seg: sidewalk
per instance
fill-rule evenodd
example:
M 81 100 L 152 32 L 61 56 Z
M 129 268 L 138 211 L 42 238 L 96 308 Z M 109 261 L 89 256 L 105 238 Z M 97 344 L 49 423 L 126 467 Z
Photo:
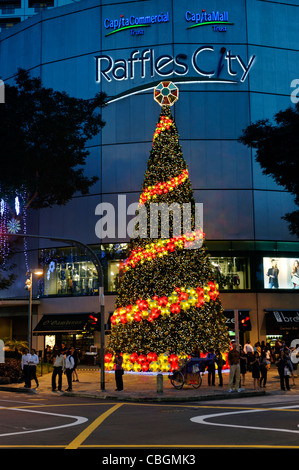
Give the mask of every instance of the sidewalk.
M 267 384 L 266 388 L 259 391 L 253 390 L 253 380 L 249 371 L 245 377 L 245 386 L 243 391 L 230 393 L 228 391 L 228 373 L 223 373 L 223 387 L 218 387 L 218 377 L 216 373 L 216 386 L 208 386 L 207 379 L 207 374 L 204 374 L 201 387 L 199 389 L 195 389 L 191 386 L 184 385 L 181 390 L 176 390 L 171 384 L 167 374 L 163 374 L 163 393 L 157 393 L 157 375 L 126 372 L 123 377 L 124 385 L 124 390 L 120 392 L 115 390 L 115 381 L 113 372 L 105 372 L 105 390 L 101 390 L 101 373 L 98 367 L 93 368 L 81 366 L 78 370 L 79 382 L 73 382 L 73 388 L 72 392 L 66 392 L 67 384 L 66 375 L 63 376 L 62 392 L 53 392 L 51 385 L 51 373 L 47 373 L 42 376 L 38 377 L 39 386 L 36 390 L 34 380 L 31 389 L 24 388 L 24 384 L 0 384 L 0 391 L 8 391 L 35 394 L 40 396 L 45 395 L 62 394 L 70 396 L 86 397 L 109 400 L 133 401 L 194 401 L 215 400 L 237 398 L 270 394 L 299 396 L 299 380 L 295 374 L 295 386 L 291 377 L 290 380 L 291 391 L 281 391 L 278 373 L 276 367 L 272 366 L 268 374 Z

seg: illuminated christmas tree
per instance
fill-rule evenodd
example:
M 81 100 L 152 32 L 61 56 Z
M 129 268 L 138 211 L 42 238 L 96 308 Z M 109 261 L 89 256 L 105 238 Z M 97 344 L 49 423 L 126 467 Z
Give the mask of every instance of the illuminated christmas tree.
M 228 333 L 219 296 L 219 286 L 214 281 L 213 269 L 203 243 L 204 234 L 199 227 L 195 203 L 187 166 L 182 154 L 177 128 L 169 107 L 178 99 L 178 88 L 170 82 L 162 82 L 155 90 L 155 99 L 163 106 L 153 138 L 153 142 L 142 188 L 137 215 L 146 210 L 147 225 L 144 234 L 131 239 L 116 302 L 116 308 L 111 319 L 111 334 L 109 342 L 110 353 L 106 354 L 105 360 L 108 369 L 113 367 L 113 351 L 120 349 L 124 356 L 124 367 L 128 370 L 159 370 L 166 371 L 177 367 L 179 358 L 206 351 L 211 347 L 226 351 L 229 345 Z M 167 219 L 158 212 L 158 219 L 152 219 L 156 206 L 163 207 L 163 203 L 169 210 Z M 157 222 L 153 228 L 153 220 Z

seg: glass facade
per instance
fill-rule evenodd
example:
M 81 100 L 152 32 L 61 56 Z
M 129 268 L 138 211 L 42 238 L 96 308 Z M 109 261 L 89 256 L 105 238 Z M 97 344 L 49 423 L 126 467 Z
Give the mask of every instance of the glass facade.
M 224 292 L 239 291 L 266 291 L 272 288 L 291 290 L 299 289 L 299 257 L 295 255 L 299 249 L 299 243 L 282 244 L 263 242 L 255 243 L 248 241 L 224 242 L 207 241 L 206 245 L 215 274 L 215 279 L 219 285 L 220 291 Z M 69 248 L 45 249 L 40 251 L 39 260 L 44 272 L 44 276 L 39 282 L 39 292 L 42 297 L 55 296 L 85 296 L 98 294 L 98 288 L 97 273 L 93 262 L 89 260 L 86 254 L 78 253 L 76 249 Z M 104 273 L 105 293 L 116 294 L 127 251 L 127 243 L 120 244 L 108 244 L 91 246 L 101 261 Z M 272 260 L 277 264 L 280 277 L 280 283 L 278 287 L 269 284 Z M 292 248 L 293 252 L 287 251 Z
M 39 293 L 41 297 L 56 296 L 87 296 L 99 294 L 98 285 L 97 271 L 93 262 L 88 259 L 86 253 L 80 253 L 77 249 L 66 247 L 68 248 L 47 249 L 41 250 L 39 254 L 39 263 L 44 272 L 43 278 L 39 282 Z M 112 293 L 116 292 L 127 246 L 127 244 L 108 244 L 106 245 L 97 245 L 92 247 L 99 257 L 103 269 L 105 288 L 105 292 Z

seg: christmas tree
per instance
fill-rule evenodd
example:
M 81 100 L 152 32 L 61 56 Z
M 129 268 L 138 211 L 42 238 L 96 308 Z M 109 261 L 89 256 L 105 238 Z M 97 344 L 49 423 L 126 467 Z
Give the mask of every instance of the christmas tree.
M 109 341 L 110 352 L 105 357 L 107 369 L 113 369 L 113 352 L 120 348 L 124 357 L 124 368 L 128 370 L 172 370 L 178 366 L 178 360 L 207 350 L 212 347 L 224 352 L 228 349 L 229 339 L 219 295 L 219 286 L 214 281 L 214 272 L 203 243 L 204 234 L 198 226 L 195 203 L 187 166 L 179 142 L 179 135 L 169 106 L 177 99 L 178 93 L 177 87 L 170 82 L 162 82 L 155 90 L 155 98 L 162 106 L 161 112 L 153 138 L 153 143 L 148 162 L 139 202 L 139 209 L 146 210 L 147 225 L 143 235 L 132 238 L 128 246 L 128 256 L 124 265 L 116 302 L 116 308 L 111 319 L 111 333 Z M 166 205 L 169 217 L 164 219 L 159 211 L 157 219 L 153 219 L 154 208 L 159 204 L 160 208 Z M 189 224 L 186 232 L 186 211 Z M 154 228 L 152 220 L 157 220 Z

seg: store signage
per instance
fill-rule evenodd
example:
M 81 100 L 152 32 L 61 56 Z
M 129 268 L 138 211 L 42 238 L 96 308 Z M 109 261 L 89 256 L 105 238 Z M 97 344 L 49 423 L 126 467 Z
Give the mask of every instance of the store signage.
M 169 77 L 192 75 L 203 77 L 210 79 L 219 78 L 219 74 L 225 69 L 229 78 L 233 77 L 236 84 L 239 80 L 241 83 L 246 80 L 255 60 L 255 55 L 251 56 L 248 61 L 242 56 L 222 47 L 220 49 L 210 45 L 206 45 L 196 49 L 190 57 L 184 53 L 180 53 L 175 56 L 169 54 L 165 54 L 157 56 L 154 48 L 147 48 L 142 50 L 134 49 L 127 58 L 122 57 L 115 59 L 110 55 L 106 54 L 96 56 L 96 82 L 107 82 L 140 79 L 152 79 L 156 76 L 164 78 Z M 213 60 L 215 66 L 212 67 L 205 64 L 208 54 Z
M 186 11 L 185 16 L 185 20 L 189 23 L 193 23 L 187 29 L 203 26 L 212 26 L 212 30 L 215 32 L 227 32 L 227 25 L 231 25 L 235 24 L 229 21 L 229 15 L 228 11 L 221 12 L 217 11 L 206 12 L 204 8 L 201 13 L 197 13 L 188 11 Z
M 131 15 L 126 17 L 122 15 L 118 18 L 113 19 L 105 18 L 103 23 L 104 27 L 107 32 L 106 36 L 119 32 L 127 30 L 130 30 L 131 35 L 137 35 L 144 34 L 144 30 L 139 28 L 148 27 L 152 24 L 161 23 L 165 23 L 169 22 L 169 12 L 164 13 L 162 11 L 160 14 L 144 16 L 137 16 Z M 137 31 L 134 30 L 136 28 L 140 29 Z
M 273 311 L 273 313 L 277 322 L 280 323 L 288 323 L 299 322 L 299 311 L 289 312 L 288 313 L 287 315 L 286 312 L 278 311 Z

